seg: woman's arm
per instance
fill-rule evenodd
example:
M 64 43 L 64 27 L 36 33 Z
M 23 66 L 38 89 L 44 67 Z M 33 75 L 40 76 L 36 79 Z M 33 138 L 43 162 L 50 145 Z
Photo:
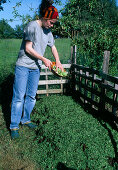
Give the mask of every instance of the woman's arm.
M 32 48 L 32 42 L 30 41 L 26 41 L 25 51 L 32 56 L 38 59 L 42 60 L 45 65 L 45 66 L 49 68 L 50 71 L 51 69 L 51 64 L 52 62 L 48 59 L 42 56 L 38 53 Z

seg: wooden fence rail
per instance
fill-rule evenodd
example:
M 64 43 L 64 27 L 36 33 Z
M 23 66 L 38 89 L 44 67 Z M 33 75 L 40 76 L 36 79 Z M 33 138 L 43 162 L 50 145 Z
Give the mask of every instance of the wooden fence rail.
M 69 84 L 70 90 L 76 94 L 82 100 L 84 104 L 90 104 L 93 108 L 102 112 L 105 110 L 107 110 L 111 112 L 116 116 L 118 117 L 118 79 L 117 77 L 113 77 L 97 70 L 82 66 L 75 64 L 63 64 L 63 67 L 67 70 L 68 70 L 70 75 L 68 79 L 63 78 L 54 76 L 52 72 L 50 72 L 48 68 L 43 65 L 41 73 L 41 77 L 45 77 L 43 79 L 41 78 L 39 82 L 39 90 L 38 88 L 37 94 L 46 94 L 47 96 L 50 94 L 60 93 L 63 94 L 64 86 L 64 84 Z M 50 84 L 51 86 L 55 85 L 59 85 L 60 86 L 53 88 L 55 87 L 49 88 Z M 43 89 L 40 89 L 40 86 L 43 86 Z
M 86 103 L 90 103 L 94 108 L 101 111 L 108 110 L 112 112 L 116 115 L 118 110 L 118 79 L 117 77 L 113 77 L 97 70 L 74 64 L 73 64 L 71 68 L 72 79 L 70 80 L 72 88 L 77 92 L 79 92 L 79 96 L 83 101 L 86 105 Z
M 54 76 L 52 72 L 50 72 L 48 68 L 44 65 L 42 65 L 41 73 L 40 74 L 41 78 L 40 80 L 38 86 L 39 84 L 39 89 L 37 90 L 37 94 L 46 94 L 48 96 L 49 94 L 62 93 L 63 93 L 63 84 L 64 84 L 68 83 L 68 79 L 66 78 L 58 77 L 58 80 L 56 76 Z M 66 71 L 70 68 L 71 64 L 61 64 L 64 66 L 62 67 L 66 69 Z M 54 89 L 54 86 L 51 90 L 49 87 L 49 85 L 57 85 L 61 86 L 57 88 L 55 87 Z M 43 89 L 40 89 L 40 86 L 43 86 Z M 42 77 L 43 77 L 45 78 L 42 79 Z

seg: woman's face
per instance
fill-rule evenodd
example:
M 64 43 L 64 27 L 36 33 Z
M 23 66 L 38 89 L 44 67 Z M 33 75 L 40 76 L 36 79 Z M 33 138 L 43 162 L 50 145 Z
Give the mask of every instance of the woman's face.
M 54 24 L 55 24 L 57 20 L 55 19 L 43 19 L 42 22 L 42 26 L 46 28 L 47 29 L 48 29 L 52 28 Z

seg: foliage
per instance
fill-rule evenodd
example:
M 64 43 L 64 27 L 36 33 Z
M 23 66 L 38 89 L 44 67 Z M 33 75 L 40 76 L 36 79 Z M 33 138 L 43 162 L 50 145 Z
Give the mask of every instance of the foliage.
M 10 0 L 0 0 L 0 11 L 3 10 L 3 6 L 1 6 L 5 3 L 10 2 Z M 61 1 L 59 0 L 53 0 L 53 2 L 57 4 L 61 4 Z M 16 1 L 16 5 L 20 6 L 22 1 L 18 1 L 17 3 Z
M 78 48 L 78 56 L 77 60 L 78 64 L 87 65 L 85 66 L 94 67 L 98 69 L 101 69 L 102 58 L 104 50 L 110 50 L 111 54 L 110 57 L 110 64 L 113 65 L 116 60 L 117 58 L 118 60 L 118 54 L 117 43 L 118 45 L 117 36 L 118 13 L 118 9 L 116 6 L 116 1 L 106 0 L 103 1 L 99 0 L 95 0 L 91 1 L 87 0 L 69 0 L 65 7 L 61 12 L 62 12 L 61 25 L 62 25 L 65 32 L 73 39 L 72 44 L 73 45 L 77 44 Z
M 8 38 L 15 38 L 15 34 L 14 36 L 15 33 L 13 28 L 8 24 L 6 20 L 2 19 L 4 20 L 0 20 L 0 38 L 5 38 L 3 39 Z
M 22 3 L 20 0 L 19 2 L 17 2 L 15 6 L 13 8 L 13 12 L 12 13 L 14 17 L 15 18 L 16 18 L 22 21 L 22 23 L 21 27 L 23 27 L 24 28 L 26 24 L 32 20 L 32 18 L 29 14 L 23 15 L 19 13 L 18 9 L 21 7 Z M 29 12 L 34 10 L 34 9 L 29 7 Z M 37 11 L 34 12 L 34 13 L 35 14 Z
M 77 61 L 78 63 L 86 66 L 93 67 L 100 70 L 102 69 L 103 57 L 104 53 L 103 53 L 105 50 L 110 51 L 110 67 L 117 66 L 116 60 L 117 62 L 118 58 L 118 43 L 117 39 L 118 31 L 118 26 L 115 28 L 108 28 L 98 29 L 98 30 L 93 36 L 89 37 L 81 37 L 75 40 L 78 45 L 78 56 Z M 80 56 L 82 57 L 79 57 Z
M 2 4 L 6 3 L 6 0 L 0 0 L 0 11 L 3 10 Z
M 61 26 L 60 19 L 55 23 L 53 28 L 51 28 L 51 30 L 54 36 L 56 36 L 54 35 L 61 37 L 61 38 L 65 37 L 64 38 L 69 36 L 66 36 Z
M 24 26 L 22 25 L 16 25 L 15 30 L 14 28 L 15 33 L 15 37 L 19 39 L 22 39 L 23 37 L 23 32 Z
M 116 6 L 114 1 L 106 0 L 103 1 L 99 0 L 95 0 L 91 1 L 87 0 L 76 0 L 78 1 L 73 0 L 69 0 L 67 4 L 68 5 L 65 5 L 64 9 L 61 10 L 62 18 L 61 22 L 63 23 L 63 26 L 67 31 L 70 35 L 72 30 L 76 30 L 79 31 L 79 34 L 84 36 L 93 33 L 92 31 L 97 31 L 98 28 L 102 28 L 108 26 L 116 26 L 117 24 L 118 13 L 117 12 L 118 10 Z

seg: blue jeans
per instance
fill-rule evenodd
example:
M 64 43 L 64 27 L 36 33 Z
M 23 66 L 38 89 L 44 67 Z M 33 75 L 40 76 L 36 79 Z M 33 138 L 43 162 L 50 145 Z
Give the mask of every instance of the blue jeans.
M 10 129 L 19 129 L 19 126 L 20 122 L 23 124 L 27 122 L 30 122 L 30 115 L 34 107 L 36 100 L 35 98 L 38 86 L 38 84 L 40 76 L 40 69 L 31 69 L 21 66 L 16 66 L 15 71 L 15 76 L 13 88 L 13 95 L 11 107 L 11 120 Z

